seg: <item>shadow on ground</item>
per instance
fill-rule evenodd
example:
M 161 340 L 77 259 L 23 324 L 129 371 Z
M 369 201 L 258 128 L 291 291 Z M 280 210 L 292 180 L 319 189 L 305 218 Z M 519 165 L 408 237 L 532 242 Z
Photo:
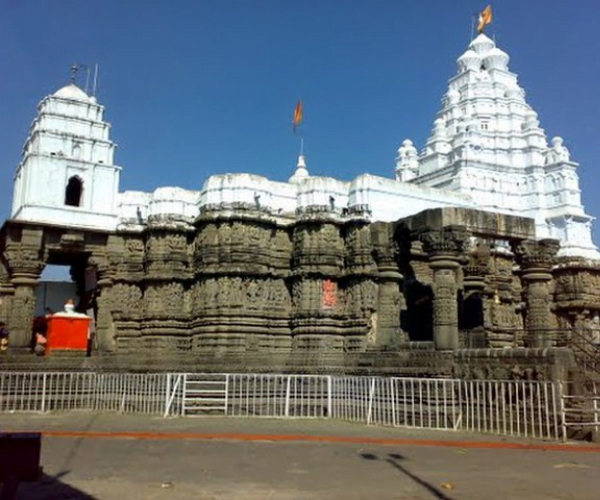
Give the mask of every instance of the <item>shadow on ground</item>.
M 400 463 L 406 458 L 399 454 L 389 454 L 380 458 L 376 455 L 371 453 L 360 453 L 361 458 L 365 460 L 381 460 L 389 464 L 430 493 L 432 498 L 440 500 L 454 500 L 439 489 L 410 471 Z
M 16 500 L 98 500 L 97 498 L 90 495 L 69 485 L 62 482 L 59 477 L 55 477 L 43 474 L 39 481 L 32 483 L 20 483 L 17 490 Z

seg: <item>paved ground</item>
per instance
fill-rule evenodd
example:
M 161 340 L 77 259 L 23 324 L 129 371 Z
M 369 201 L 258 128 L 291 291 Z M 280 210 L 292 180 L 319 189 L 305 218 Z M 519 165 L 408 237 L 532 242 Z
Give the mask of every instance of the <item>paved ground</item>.
M 600 496 L 600 447 L 587 445 L 549 446 L 541 442 L 509 440 L 463 434 L 378 428 L 328 421 L 255 420 L 211 418 L 164 419 L 83 413 L 48 415 L 0 415 L 1 430 L 39 430 L 45 432 L 42 457 L 45 475 L 41 483 L 20 486 L 20 500 L 164 500 L 246 500 L 351 500 L 440 499 L 444 500 L 549 499 L 597 500 Z

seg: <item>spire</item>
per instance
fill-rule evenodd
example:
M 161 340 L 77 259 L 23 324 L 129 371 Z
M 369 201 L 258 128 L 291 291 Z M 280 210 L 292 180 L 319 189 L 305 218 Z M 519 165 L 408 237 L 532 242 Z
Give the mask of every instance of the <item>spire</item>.
M 508 212 L 536 220 L 536 238 L 560 238 L 563 255 L 600 256 L 591 239 L 591 217 L 586 215 L 580 199 L 577 163 L 573 162 L 562 138 L 556 137 L 549 144 L 537 114 L 527 102 L 525 92 L 519 84 L 517 75 L 509 70 L 509 55 L 496 46 L 495 41 L 481 32 L 471 42 L 466 50 L 457 60 L 458 70 L 456 75 L 450 79 L 441 109 L 436 115 L 434 125 L 421 155 L 417 155 L 415 168 L 414 152 L 408 143 L 403 144 L 396 158 L 396 178 L 419 185 L 438 188 L 467 195 L 483 209 Z
M 296 168 L 296 170 L 294 174 L 289 180 L 290 183 L 294 183 L 299 182 L 309 177 L 309 174 L 307 168 L 304 154 L 300 154 L 298 158 L 298 162 Z

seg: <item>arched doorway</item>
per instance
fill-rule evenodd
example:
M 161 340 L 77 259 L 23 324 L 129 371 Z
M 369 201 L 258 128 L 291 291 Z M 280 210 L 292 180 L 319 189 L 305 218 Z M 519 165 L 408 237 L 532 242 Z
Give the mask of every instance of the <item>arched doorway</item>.
M 65 191 L 65 205 L 70 206 L 74 206 L 78 207 L 81 206 L 82 197 L 83 191 L 83 183 L 82 179 L 77 176 L 72 176 L 68 181 Z

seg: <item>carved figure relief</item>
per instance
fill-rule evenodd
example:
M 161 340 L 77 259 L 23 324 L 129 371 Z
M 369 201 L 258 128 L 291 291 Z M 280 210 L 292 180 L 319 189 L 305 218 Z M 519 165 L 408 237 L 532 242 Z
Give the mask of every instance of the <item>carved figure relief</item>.
M 324 280 L 322 286 L 323 293 L 322 298 L 322 307 L 328 309 L 335 308 L 338 302 L 337 291 L 337 284 L 331 280 Z
M 368 345 L 375 345 L 376 341 L 377 323 L 378 316 L 377 312 L 369 312 L 367 320 L 368 320 L 368 328 L 367 332 L 366 339 Z

